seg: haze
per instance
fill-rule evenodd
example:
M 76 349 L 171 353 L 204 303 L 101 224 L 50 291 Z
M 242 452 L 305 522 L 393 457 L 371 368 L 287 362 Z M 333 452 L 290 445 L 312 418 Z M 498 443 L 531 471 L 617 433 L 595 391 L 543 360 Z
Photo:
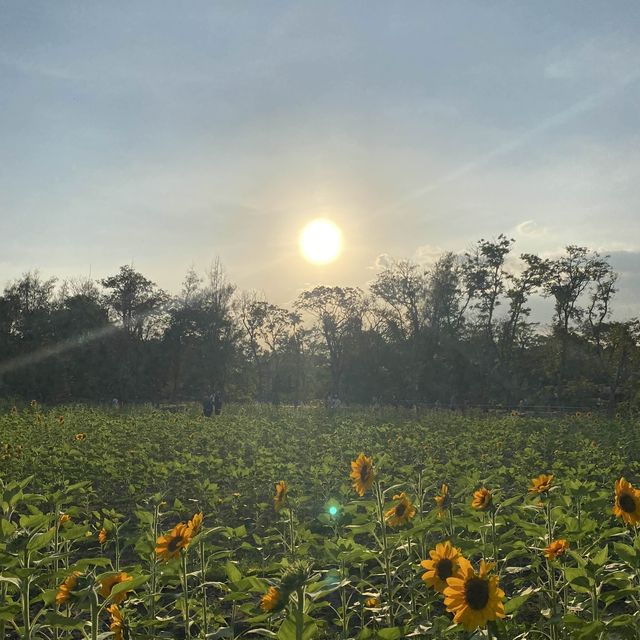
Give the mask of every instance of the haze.
M 261 289 L 274 303 L 287 304 L 304 288 L 320 283 L 366 286 L 387 256 L 428 261 L 442 250 L 463 250 L 479 238 L 505 233 L 517 239 L 515 250 L 554 254 L 567 244 L 582 244 L 612 255 L 611 264 L 622 273 L 615 308 L 620 315 L 638 314 L 640 287 L 640 154 L 639 135 L 640 5 L 636 2 L 491 2 L 323 2 L 108 2 L 0 2 L 0 233 L 4 239 L 0 270 L 4 282 L 37 267 L 44 275 L 105 277 L 128 263 L 171 292 L 177 290 L 187 268 L 204 269 L 217 255 L 240 288 Z M 342 227 L 345 247 L 339 260 L 322 268 L 306 263 L 296 249 L 301 227 L 316 217 L 329 217 Z

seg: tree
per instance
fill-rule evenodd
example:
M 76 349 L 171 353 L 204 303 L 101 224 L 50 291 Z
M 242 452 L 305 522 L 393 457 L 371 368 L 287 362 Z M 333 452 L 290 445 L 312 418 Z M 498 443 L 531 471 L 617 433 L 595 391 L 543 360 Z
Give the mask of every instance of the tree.
M 462 276 L 468 292 L 476 301 L 472 307 L 478 311 L 478 322 L 490 346 L 495 346 L 494 333 L 494 318 L 496 310 L 500 303 L 500 296 L 504 293 L 507 274 L 504 268 L 506 258 L 514 241 L 501 234 L 493 241 L 481 239 L 477 244 L 472 252 L 466 252 L 462 267 Z
M 112 348 L 115 352 L 119 382 L 116 389 L 117 396 L 121 399 L 151 397 L 157 399 L 162 383 L 158 370 L 159 363 L 157 357 L 151 357 L 155 350 L 150 341 L 160 339 L 167 316 L 166 311 L 167 295 L 151 281 L 129 266 L 122 266 L 117 274 L 101 280 L 101 284 L 107 291 L 102 300 L 109 311 L 110 316 L 123 330 L 115 333 L 111 341 Z
M 362 292 L 359 288 L 318 286 L 311 290 L 302 292 L 294 304 L 299 311 L 310 313 L 316 320 L 316 328 L 323 339 L 328 353 L 331 378 L 331 392 L 338 395 L 342 392 L 341 385 L 345 362 L 345 347 L 348 336 L 361 330 L 365 306 Z
M 184 395 L 190 398 L 199 397 L 216 389 L 221 391 L 229 379 L 236 352 L 236 345 L 239 333 L 232 314 L 232 300 L 236 287 L 229 283 L 220 262 L 216 260 L 202 279 L 191 269 L 185 278 L 181 295 L 174 299 L 169 314 L 169 321 L 163 336 L 165 354 L 169 361 L 168 368 L 171 372 L 170 388 L 172 396 Z
M 109 291 L 105 296 L 105 302 L 116 320 L 120 322 L 128 336 L 134 340 L 141 341 L 159 333 L 165 310 L 164 306 L 167 300 L 166 294 L 153 283 L 131 267 L 122 265 L 118 274 L 101 280 L 101 285 Z
M 607 301 L 613 293 L 613 281 L 610 280 L 611 268 L 606 259 L 596 252 L 590 252 L 587 248 L 571 245 L 566 247 L 566 253 L 555 260 L 550 261 L 543 287 L 544 295 L 554 298 L 554 314 L 553 325 L 559 340 L 559 353 L 556 382 L 556 394 L 560 396 L 566 372 L 571 323 L 580 323 L 588 311 L 581 303 L 582 297 L 592 283 L 611 281 Z M 595 294 L 601 301 L 605 290 Z M 599 305 L 592 305 L 594 309 Z
M 427 282 L 424 274 L 417 265 L 408 261 L 398 261 L 392 263 L 379 273 L 375 281 L 371 286 L 372 293 L 379 298 L 387 305 L 383 313 L 390 331 L 398 333 L 401 339 L 416 338 L 421 332 L 424 326 L 425 318 L 425 303 Z

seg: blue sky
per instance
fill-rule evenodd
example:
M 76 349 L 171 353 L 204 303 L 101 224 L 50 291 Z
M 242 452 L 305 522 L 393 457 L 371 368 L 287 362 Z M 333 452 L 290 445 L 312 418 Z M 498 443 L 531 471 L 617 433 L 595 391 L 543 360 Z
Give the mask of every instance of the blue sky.
M 318 283 L 366 285 L 386 256 L 430 261 L 441 250 L 463 250 L 479 239 L 503 232 L 516 238 L 516 252 L 531 251 L 552 255 L 571 242 L 607 252 L 622 273 L 617 306 L 620 315 L 640 314 L 640 79 L 640 2 L 500 2 L 195 2 L 0 2 L 0 230 L 3 240 L 0 273 L 3 283 L 34 267 L 46 275 L 103 277 L 130 263 L 165 288 L 175 292 L 190 265 L 202 270 L 218 255 L 238 286 L 263 290 L 273 302 L 288 303 L 301 289 Z M 322 269 L 307 264 L 297 255 L 297 233 L 307 221 L 320 215 L 332 218 L 343 228 L 346 248 L 340 260 Z

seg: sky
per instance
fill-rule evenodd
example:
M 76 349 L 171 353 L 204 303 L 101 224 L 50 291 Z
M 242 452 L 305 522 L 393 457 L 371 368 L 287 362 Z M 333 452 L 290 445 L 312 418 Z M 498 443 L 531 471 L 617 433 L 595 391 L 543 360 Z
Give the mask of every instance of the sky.
M 389 257 L 430 263 L 441 251 L 465 251 L 478 240 L 504 233 L 516 239 L 514 251 L 555 255 L 569 243 L 608 253 L 621 275 L 615 313 L 626 317 L 640 313 L 640 10 L 637 0 L 503 2 L 353 1 L 125 1 L 0 0 L 0 285 L 36 267 L 44 275 L 106 277 L 128 263 L 168 291 L 177 292 L 188 268 L 204 271 L 217 256 L 238 288 L 261 290 L 271 302 L 287 305 L 304 289 L 319 284 L 366 286 Z M 298 253 L 297 238 L 305 224 L 316 217 L 329 217 L 343 229 L 344 249 L 339 260 L 323 268 L 309 264 Z

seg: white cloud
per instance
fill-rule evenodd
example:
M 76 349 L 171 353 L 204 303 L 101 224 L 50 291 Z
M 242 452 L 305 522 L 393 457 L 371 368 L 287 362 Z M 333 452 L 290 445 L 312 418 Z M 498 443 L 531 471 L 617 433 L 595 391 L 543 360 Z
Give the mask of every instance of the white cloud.
M 439 246 L 427 244 L 418 247 L 415 251 L 412 259 L 419 264 L 425 266 L 430 266 L 436 263 L 439 258 L 447 251 Z
M 515 235 L 531 238 L 540 238 L 546 236 L 549 232 L 548 228 L 540 225 L 534 220 L 527 220 L 515 226 Z
M 379 271 L 383 270 L 388 267 L 392 265 L 395 261 L 393 257 L 386 253 L 378 255 L 375 260 L 374 265 L 368 267 L 370 270 Z

